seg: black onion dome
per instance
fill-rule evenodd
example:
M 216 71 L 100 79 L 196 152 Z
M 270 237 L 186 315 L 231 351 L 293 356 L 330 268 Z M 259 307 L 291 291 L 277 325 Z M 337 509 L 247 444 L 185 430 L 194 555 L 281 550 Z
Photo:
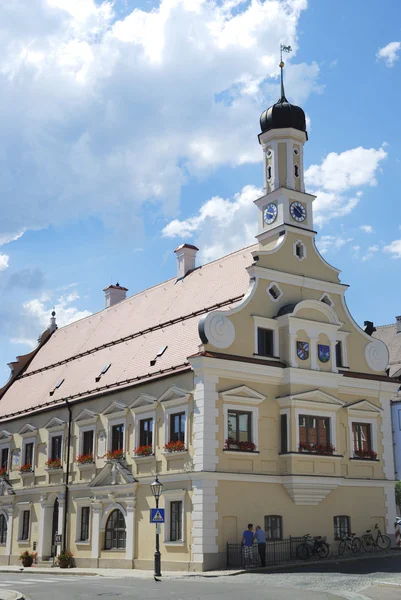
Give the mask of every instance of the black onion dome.
M 287 128 L 292 128 L 306 132 L 306 123 L 305 114 L 302 108 L 289 103 L 283 95 L 280 100 L 262 113 L 260 120 L 261 132 L 264 133 L 272 129 Z

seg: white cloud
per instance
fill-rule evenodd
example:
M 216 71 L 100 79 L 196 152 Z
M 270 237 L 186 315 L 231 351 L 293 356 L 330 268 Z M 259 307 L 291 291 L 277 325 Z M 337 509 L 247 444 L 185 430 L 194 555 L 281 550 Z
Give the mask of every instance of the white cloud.
M 376 177 L 382 160 L 386 159 L 387 153 L 382 147 L 378 149 L 359 147 L 345 151 L 339 154 L 334 152 L 328 154 L 319 165 L 311 165 L 305 173 L 305 182 L 310 192 L 317 196 L 314 202 L 314 219 L 317 226 L 322 226 L 333 218 L 344 216 L 350 213 L 359 202 L 362 195 L 361 190 L 355 190 L 350 197 L 351 188 L 377 185 Z
M 335 253 L 339 251 L 342 247 L 352 242 L 354 238 L 346 238 L 341 236 L 326 235 L 316 239 L 316 243 L 321 254 L 325 254 L 330 251 Z M 353 248 L 355 251 L 355 246 Z
M 9 256 L 5 254 L 0 254 L 0 271 L 2 271 L 8 268 Z
M 182 221 L 176 220 L 171 221 L 163 230 L 162 234 L 166 237 L 178 237 L 187 239 L 195 236 L 201 250 L 200 255 L 201 262 L 207 262 L 232 251 L 256 242 L 255 237 L 257 230 L 257 209 L 252 202 L 263 194 L 262 190 L 250 185 L 244 187 L 241 192 L 235 195 L 233 199 L 224 199 L 220 197 L 213 197 L 200 207 L 198 215 Z
M 379 247 L 376 243 L 376 245 L 369 246 L 368 248 L 368 252 L 375 252 L 379 251 Z
M 385 62 L 387 67 L 391 68 L 399 58 L 398 54 L 401 49 L 401 41 L 395 41 L 391 42 L 384 47 L 379 49 L 376 55 L 377 59 L 383 59 Z
M 374 230 L 372 226 L 370 225 L 362 225 L 361 224 L 360 229 L 366 233 L 374 233 Z
M 2 176 L 0 180 L 0 196 L 7 203 L 13 202 L 13 210 L 1 213 L 0 235 L 10 236 L 25 229 L 36 229 L 89 215 L 100 215 L 108 227 L 140 228 L 143 203 L 154 202 L 157 211 L 171 218 L 177 211 L 181 187 L 191 175 L 204 176 L 223 165 L 230 166 L 261 161 L 261 153 L 255 140 L 260 112 L 278 97 L 278 50 L 281 39 L 293 47 L 292 60 L 296 55 L 299 18 L 307 5 L 307 0 L 255 0 L 248 2 L 233 0 L 162 0 L 154 9 L 125 9 L 121 17 L 114 2 L 88 0 L 20 0 L 9 10 L 9 2 L 0 9 L 0 38 L 2 89 L 0 108 L 2 116 Z M 316 88 L 319 66 L 288 63 L 286 78 L 293 102 L 303 101 Z
M 401 258 L 401 239 L 392 241 L 389 245 L 388 245 L 383 248 L 383 251 L 392 255 L 391 258 L 397 259 Z
M 24 303 L 23 306 L 25 314 L 29 317 L 37 320 L 43 329 L 49 325 L 51 313 L 54 307 L 56 314 L 56 320 L 59 327 L 67 325 L 75 321 L 89 316 L 91 313 L 86 310 L 80 310 L 75 306 L 71 304 L 80 298 L 76 291 L 59 297 L 54 305 L 51 302 L 51 296 L 44 294 L 39 298 L 35 298 Z

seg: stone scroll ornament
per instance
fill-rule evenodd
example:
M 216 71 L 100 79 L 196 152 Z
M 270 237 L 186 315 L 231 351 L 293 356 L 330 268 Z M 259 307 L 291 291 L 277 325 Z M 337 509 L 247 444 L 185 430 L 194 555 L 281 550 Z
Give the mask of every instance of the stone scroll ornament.
M 203 343 L 209 343 L 217 348 L 227 348 L 232 345 L 235 339 L 235 330 L 234 326 L 227 316 L 221 313 L 209 313 L 199 321 L 199 334 Z
M 372 370 L 377 371 L 384 371 L 387 367 L 389 360 L 389 355 L 388 350 L 385 344 L 379 340 L 374 340 L 368 344 L 365 348 L 365 358 L 368 365 Z

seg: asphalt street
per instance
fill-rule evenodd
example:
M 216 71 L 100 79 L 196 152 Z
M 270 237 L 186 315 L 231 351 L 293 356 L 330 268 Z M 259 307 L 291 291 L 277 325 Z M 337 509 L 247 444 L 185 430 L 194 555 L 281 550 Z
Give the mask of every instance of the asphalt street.
M 334 600 L 342 597 L 348 600 L 362 600 L 366 598 L 374 600 L 401 600 L 401 588 L 377 588 L 374 582 L 381 581 L 401 583 L 401 556 L 392 556 L 373 558 L 345 563 L 328 562 L 317 565 L 309 565 L 302 568 L 279 570 L 275 572 L 261 573 L 252 572 L 232 577 L 164 579 L 158 584 L 151 575 L 147 579 L 130 577 L 122 578 L 93 576 L 55 575 L 50 569 L 48 574 L 36 574 L 32 571 L 21 573 L 0 573 L 0 599 L 2 590 L 11 589 L 19 591 L 28 599 L 37 600 L 84 600 L 116 598 L 120 600 L 159 600 L 175 598 L 173 600 L 201 599 L 234 600 Z

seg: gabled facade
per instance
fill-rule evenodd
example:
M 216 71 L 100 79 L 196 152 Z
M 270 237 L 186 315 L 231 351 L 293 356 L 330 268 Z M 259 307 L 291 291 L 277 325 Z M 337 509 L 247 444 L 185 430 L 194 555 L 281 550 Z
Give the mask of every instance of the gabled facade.
M 155 504 L 149 487 L 156 472 L 164 486 L 160 504 L 166 511 L 166 523 L 162 528 L 161 549 L 164 569 L 201 570 L 225 566 L 226 543 L 239 541 L 248 521 L 265 527 L 269 539 L 313 533 L 335 540 L 340 520 L 359 534 L 378 521 L 382 530 L 392 533 L 395 514 L 390 402 L 399 385 L 387 375 L 388 355 L 387 346 L 360 329 L 350 316 L 344 298 L 347 287 L 339 281 L 339 271 L 327 263 L 316 250 L 312 208 L 314 197 L 304 191 L 303 151 L 307 137 L 303 110 L 288 103 L 283 94 L 281 100 L 262 114 L 259 140 L 263 151 L 265 194 L 255 202 L 255 229 L 257 244 L 195 269 L 196 246 L 180 245 L 178 277 L 128 299 L 109 301 L 105 310 L 62 329 L 46 332 L 37 350 L 13 365 L 13 376 L 0 393 L 0 455 L 4 476 L 0 499 L 0 562 L 16 564 L 21 550 L 35 546 L 42 561 L 50 556 L 56 533 L 64 535 L 62 543 L 74 553 L 77 566 L 153 568 L 154 526 L 149 523 L 149 511 Z

